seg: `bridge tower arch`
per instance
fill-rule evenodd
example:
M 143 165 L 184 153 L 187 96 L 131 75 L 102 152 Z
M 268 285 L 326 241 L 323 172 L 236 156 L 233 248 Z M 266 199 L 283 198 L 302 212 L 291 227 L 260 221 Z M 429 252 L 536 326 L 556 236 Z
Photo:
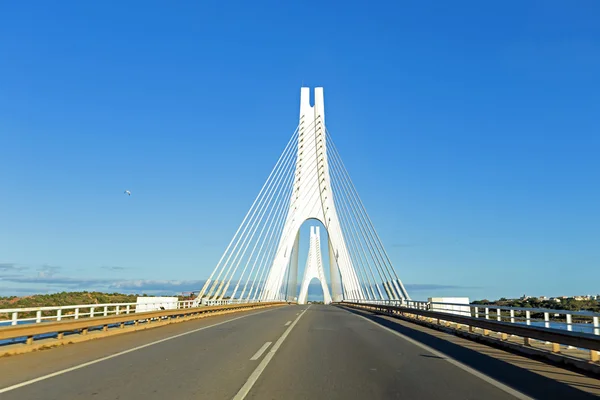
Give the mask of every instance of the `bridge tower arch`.
M 308 296 L 308 291 L 309 285 L 315 278 L 320 282 L 323 292 L 324 304 L 330 304 L 332 300 L 325 277 L 320 246 L 320 230 L 318 226 L 310 226 L 310 242 L 308 255 L 298 298 L 298 304 L 306 304 Z

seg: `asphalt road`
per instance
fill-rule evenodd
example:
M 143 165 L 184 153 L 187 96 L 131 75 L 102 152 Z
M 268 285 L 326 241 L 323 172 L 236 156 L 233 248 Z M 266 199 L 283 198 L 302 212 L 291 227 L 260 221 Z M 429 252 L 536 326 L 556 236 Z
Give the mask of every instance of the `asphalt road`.
M 598 397 L 579 389 L 596 385 L 600 392 L 600 381 L 549 366 L 557 376 L 576 376 L 582 386 L 578 388 L 562 379 L 553 379 L 535 370 L 539 363 L 523 358 L 524 364 L 518 364 L 514 355 L 505 360 L 498 353 L 490 354 L 450 342 L 424 328 L 416 328 L 365 313 L 359 313 L 332 306 L 313 305 L 309 306 L 290 306 L 215 317 L 28 354 L 0 359 L 0 399 L 243 399 L 391 399 L 490 399 L 538 398 L 581 399 Z

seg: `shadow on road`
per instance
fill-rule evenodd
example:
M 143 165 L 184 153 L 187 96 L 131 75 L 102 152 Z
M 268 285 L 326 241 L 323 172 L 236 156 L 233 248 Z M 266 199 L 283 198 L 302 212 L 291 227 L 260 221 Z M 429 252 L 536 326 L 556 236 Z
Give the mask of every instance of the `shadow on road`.
M 530 370 L 544 362 L 535 360 L 530 363 L 526 362 L 522 365 L 531 365 L 531 369 L 523 368 L 513 364 L 454 343 L 436 336 L 439 332 L 429 328 L 423 328 L 432 332 L 430 333 L 408 327 L 412 323 L 403 321 L 361 310 L 341 307 L 347 311 L 367 318 L 379 324 L 428 346 L 480 372 L 533 398 L 546 399 L 599 399 L 596 395 L 577 389 L 577 386 L 594 390 L 600 392 L 600 380 L 596 378 L 589 378 L 563 368 L 558 369 L 548 364 L 541 364 L 548 367 L 548 371 L 558 378 L 554 379 L 539 374 Z M 420 354 L 424 357 L 433 358 L 441 358 L 434 355 Z M 515 357 L 513 354 L 502 349 L 508 356 Z

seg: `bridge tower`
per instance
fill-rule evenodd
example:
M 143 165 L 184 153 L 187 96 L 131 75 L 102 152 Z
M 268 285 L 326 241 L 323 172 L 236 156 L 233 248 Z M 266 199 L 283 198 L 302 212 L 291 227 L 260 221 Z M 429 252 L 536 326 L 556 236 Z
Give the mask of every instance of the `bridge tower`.
M 197 297 L 205 304 L 217 304 L 234 301 L 296 301 L 298 297 L 298 260 L 300 227 L 308 220 L 319 220 L 327 232 L 327 243 L 332 300 L 336 302 L 344 299 L 358 301 L 410 299 L 389 258 L 325 125 L 323 88 L 315 88 L 313 106 L 310 100 L 310 88 L 301 87 L 299 124 L 219 261 Z M 324 268 L 317 268 L 317 275 L 324 285 Z
M 327 151 L 323 88 L 315 88 L 314 97 L 314 106 L 310 106 L 310 88 L 302 87 L 301 91 L 297 154 L 294 184 L 286 220 L 275 256 L 267 278 L 262 298 L 266 300 L 278 298 L 279 289 L 283 284 L 284 276 L 288 276 L 287 301 L 293 301 L 292 293 L 297 287 L 298 236 L 301 225 L 308 219 L 318 219 L 325 227 L 328 234 L 329 262 L 333 301 L 340 301 L 342 297 L 356 299 L 366 298 L 359 283 L 341 228 L 331 188 Z M 286 274 L 288 266 L 291 270 Z M 340 278 L 344 284 L 340 286 Z

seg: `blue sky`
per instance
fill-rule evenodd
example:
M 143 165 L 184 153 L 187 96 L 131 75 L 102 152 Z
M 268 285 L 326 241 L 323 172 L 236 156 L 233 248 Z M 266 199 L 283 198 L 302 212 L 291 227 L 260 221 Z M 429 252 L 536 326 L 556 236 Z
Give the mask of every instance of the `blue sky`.
M 247 2 L 73 2 L 40 2 L 0 4 L 0 295 L 93 288 L 114 291 L 174 291 L 192 289 L 210 273 L 297 124 L 300 85 L 324 87 L 328 127 L 398 272 L 415 298 L 449 295 L 494 298 L 527 295 L 570 295 L 600 292 L 600 6 L 597 2 L 512 1 L 492 4 L 484 2 L 385 2 L 369 6 L 361 2 L 315 2 L 311 3 Z

